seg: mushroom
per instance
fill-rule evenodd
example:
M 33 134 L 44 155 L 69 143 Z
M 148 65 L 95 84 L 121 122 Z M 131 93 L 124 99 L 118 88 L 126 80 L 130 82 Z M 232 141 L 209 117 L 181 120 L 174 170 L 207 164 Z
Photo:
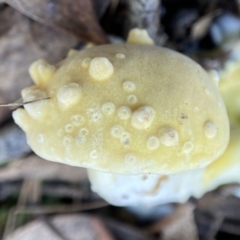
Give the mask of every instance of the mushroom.
M 220 74 L 220 78 L 219 87 L 226 106 L 229 117 L 231 124 L 240 124 L 240 71 L 240 60 L 239 58 L 236 60 L 231 60 L 227 63 L 225 68 Z
M 201 198 L 206 192 L 213 190 L 219 186 L 224 184 L 235 183 L 240 183 L 240 179 L 239 175 L 240 169 L 240 127 L 233 127 L 231 130 L 230 141 L 227 149 L 223 155 L 206 167 L 177 173 L 168 175 L 146 174 L 142 175 L 122 175 L 98 172 L 93 170 L 88 170 L 89 179 L 92 185 L 92 189 L 111 204 L 119 206 L 124 206 L 136 210 L 137 205 L 138 214 L 145 213 L 149 210 L 152 215 L 152 210 L 150 209 L 162 204 L 171 203 L 184 203 L 191 197 Z
M 210 191 L 221 185 L 225 184 L 234 183 L 240 183 L 240 175 L 239 177 L 240 169 L 240 127 L 236 125 L 235 126 L 231 126 L 230 137 L 230 141 L 226 151 L 225 152 L 221 157 L 212 163 L 208 166 L 206 168 L 203 175 L 202 182 L 201 190 L 198 196 L 198 197 L 204 194 L 205 192 Z
M 203 169 L 223 154 L 229 141 L 229 122 L 224 103 L 216 85 L 199 65 L 187 57 L 181 54 L 168 49 L 155 46 L 145 30 L 134 29 L 130 32 L 127 44 L 112 44 L 97 46 L 79 51 L 72 51 L 67 58 L 55 67 L 43 60 L 33 63 L 30 68 L 30 73 L 35 85 L 21 91 L 24 101 L 35 101 L 24 106 L 25 109 L 17 109 L 13 114 L 14 121 L 26 132 L 28 143 L 36 154 L 48 160 L 89 169 L 89 176 L 93 189 L 112 204 L 122 206 L 144 204 L 159 204 L 159 198 L 165 197 L 166 201 L 180 201 L 179 198 L 168 198 L 169 190 L 179 180 L 187 184 L 192 177 L 202 173 Z M 132 194 L 140 190 L 146 194 L 146 198 L 140 199 Z M 157 190 L 164 182 L 170 184 L 156 197 Z

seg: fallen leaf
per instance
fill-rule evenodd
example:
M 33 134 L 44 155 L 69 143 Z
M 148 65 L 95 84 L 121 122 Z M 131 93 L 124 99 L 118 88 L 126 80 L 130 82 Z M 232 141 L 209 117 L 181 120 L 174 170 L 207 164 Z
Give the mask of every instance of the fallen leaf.
M 190 38 L 195 41 L 196 40 L 198 40 L 204 37 L 209 29 L 210 26 L 213 20 L 220 12 L 219 10 L 215 10 L 215 11 L 209 13 L 200 18 L 192 25 L 191 30 Z
M 201 198 L 197 201 L 197 208 L 199 211 L 208 212 L 214 215 L 220 213 L 224 215 L 225 217 L 234 219 L 240 221 L 240 200 L 238 197 L 231 195 L 227 196 L 216 191 L 217 192 L 210 192 L 206 194 Z
M 140 229 L 136 227 L 130 225 L 126 223 L 121 221 L 122 222 L 117 221 L 114 219 L 112 219 L 104 217 L 105 218 L 102 218 L 104 224 L 110 232 L 116 238 L 114 239 L 123 240 L 152 240 L 152 238 L 151 238 L 147 235 Z
M 85 180 L 87 181 L 87 173 L 84 168 L 74 167 L 63 164 L 48 161 L 44 160 L 39 157 L 35 155 L 32 155 L 27 158 L 19 159 L 7 165 L 8 166 L 0 169 L 0 182 L 11 181 L 27 178 L 37 179 L 42 180 L 59 180 L 73 182 L 79 182 Z
M 28 86 L 33 84 L 28 73 L 28 69 L 31 63 L 37 59 L 44 58 L 51 62 L 56 63 L 63 59 L 66 55 L 69 49 L 75 47 L 79 42 L 76 38 L 37 23 L 29 19 L 11 7 L 8 6 L 0 10 L 0 18 L 10 14 L 11 18 L 4 18 L 12 23 L 6 22 L 6 28 L 1 28 L 0 37 L 0 88 L 1 104 L 14 102 L 20 98 L 21 90 Z M 0 20 L 0 27 L 2 25 Z M 1 117 L 3 118 L 2 112 Z
M 235 235 L 237 239 L 240 237 L 240 228 L 239 230 L 240 222 L 240 199 L 234 195 L 235 189 L 240 185 L 234 185 L 230 184 L 222 187 L 214 191 L 207 193 L 201 198 L 197 201 L 195 213 L 195 218 L 198 226 L 200 238 L 204 240 L 213 239 L 217 234 L 222 232 Z
M 11 8 L 2 5 L 4 4 L 0 3 L 0 36 L 4 35 L 13 25 L 14 23 L 14 12 L 15 10 Z
M 187 203 L 185 204 L 179 205 L 174 212 L 170 215 L 158 221 L 148 228 L 147 231 L 148 232 L 152 234 L 161 234 L 161 240 L 187 240 L 185 239 L 197 240 L 198 238 L 197 229 L 194 218 L 193 209 L 194 211 L 194 207 L 191 203 Z
M 55 29 L 55 28 L 71 34 L 75 36 L 80 40 L 102 44 L 107 42 L 106 36 L 100 26 L 93 6 L 91 0 L 83 0 L 79 1 L 71 0 L 58 1 L 46 0 L 5 0 L 5 2 L 32 19 L 38 22 L 51 27 Z
M 105 227 L 100 218 L 88 215 L 78 214 L 74 214 L 72 215 L 67 215 L 57 216 L 49 218 L 45 218 L 41 220 L 36 220 L 18 229 L 6 238 L 6 240 L 40 240 L 44 239 L 59 240 L 67 239 L 76 240 L 114 240 L 109 232 Z

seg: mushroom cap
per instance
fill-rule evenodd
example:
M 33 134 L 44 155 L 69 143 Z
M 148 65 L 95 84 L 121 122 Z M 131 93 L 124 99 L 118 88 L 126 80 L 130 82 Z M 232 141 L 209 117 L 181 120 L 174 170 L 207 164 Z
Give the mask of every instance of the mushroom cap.
M 221 185 L 225 184 L 234 183 L 240 183 L 240 174 L 239 176 L 240 170 L 240 129 L 239 125 L 235 125 L 234 127 L 232 124 L 230 134 L 230 141 L 226 150 L 222 156 L 220 157 L 215 161 L 206 167 L 203 177 L 201 191 L 204 193 L 208 191 L 210 191 Z
M 240 59 L 236 59 L 238 60 L 232 60 L 228 63 L 223 71 L 220 75 L 220 81 L 219 88 L 225 104 L 231 124 L 240 124 Z
M 229 122 L 223 101 L 216 86 L 209 78 L 208 74 L 196 63 L 187 57 L 171 50 L 159 47 L 146 45 L 120 44 L 97 46 L 71 54 L 56 67 L 52 68 L 46 63 L 33 64 L 30 72 L 37 86 L 26 89 L 22 92 L 24 101 L 44 98 L 44 100 L 26 104 L 25 109 L 18 109 L 13 114 L 15 121 L 27 134 L 28 143 L 36 154 L 46 159 L 80 167 L 87 167 L 92 169 L 123 174 L 140 174 L 145 173 L 168 174 L 191 169 L 205 167 L 221 155 L 226 149 L 229 139 Z

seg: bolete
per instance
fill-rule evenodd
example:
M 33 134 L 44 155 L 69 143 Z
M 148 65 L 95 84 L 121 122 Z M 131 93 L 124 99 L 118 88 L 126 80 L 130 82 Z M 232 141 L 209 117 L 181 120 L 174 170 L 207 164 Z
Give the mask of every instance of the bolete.
M 138 175 L 142 178 L 150 174 L 161 175 L 159 184 L 171 174 L 190 170 L 197 172 L 211 163 L 223 154 L 229 141 L 229 122 L 225 107 L 218 88 L 201 66 L 182 54 L 168 49 L 155 46 L 145 30 L 134 29 L 130 33 L 126 44 L 112 44 L 97 46 L 79 51 L 74 51 L 55 67 L 43 60 L 39 60 L 30 66 L 30 73 L 35 85 L 21 91 L 24 101 L 40 100 L 25 105 L 23 109 L 17 109 L 13 114 L 15 122 L 26 132 L 28 143 L 36 154 L 50 161 L 55 161 L 75 166 L 89 168 L 90 179 L 95 187 L 97 178 L 98 184 L 107 189 L 108 182 L 103 179 L 111 173 L 111 180 L 119 182 L 118 188 L 110 191 L 121 191 L 120 185 L 124 187 L 130 184 L 136 185 L 136 190 L 140 182 L 131 182 L 131 176 Z M 127 205 L 116 200 L 110 203 L 118 205 Z M 96 187 L 96 192 L 102 192 Z
M 240 59 L 238 56 L 238 59 L 234 60 L 229 60 L 225 68 L 220 74 L 220 78 L 219 87 L 220 91 L 225 103 L 231 124 L 236 124 L 240 125 Z
M 201 198 L 206 192 L 213 190 L 219 186 L 224 184 L 235 183 L 240 183 L 240 128 L 236 126 L 231 129 L 229 145 L 223 155 L 206 167 L 177 173 L 168 175 L 151 174 L 139 175 L 122 175 L 102 173 L 93 170 L 89 170 L 89 178 L 92 184 L 92 188 L 103 198 L 113 205 L 133 207 L 139 206 L 138 212 L 146 213 L 146 209 L 162 204 L 171 203 L 184 203 L 191 197 Z

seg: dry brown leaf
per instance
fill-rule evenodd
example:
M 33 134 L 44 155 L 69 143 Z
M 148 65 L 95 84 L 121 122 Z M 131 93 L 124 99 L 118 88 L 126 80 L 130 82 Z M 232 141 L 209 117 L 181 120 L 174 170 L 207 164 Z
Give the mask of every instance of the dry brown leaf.
M 20 90 L 24 87 L 31 84 L 31 80 L 28 76 L 27 70 L 31 62 L 35 60 L 36 55 L 32 54 L 32 50 L 34 53 L 36 50 L 32 48 L 31 40 L 29 34 L 28 24 L 28 20 L 19 13 L 14 10 L 12 17 L 15 21 L 11 28 L 5 34 L 1 36 L 0 41 L 0 77 L 1 75 L 0 84 L 0 95 L 5 103 L 14 101 L 19 98 L 20 94 Z
M 197 235 L 197 228 L 194 220 L 193 209 L 194 211 L 194 206 L 189 203 L 186 204 L 180 205 L 179 205 L 174 212 L 170 215 L 158 221 L 151 226 L 147 231 L 153 234 L 154 233 L 160 233 L 161 235 L 161 240 L 185 240 L 187 239 L 196 240 L 198 239 Z
M 5 18 L 6 21 L 10 21 L 12 23 L 6 23 L 7 28 L 4 29 L 0 27 L 2 30 L 0 34 L 0 89 L 1 103 L 11 103 L 20 98 L 20 94 L 22 89 L 32 84 L 31 80 L 28 73 L 28 68 L 33 61 L 43 58 L 56 63 L 65 57 L 69 49 L 74 47 L 78 44 L 78 40 L 75 38 L 62 33 L 62 32 L 53 30 L 29 19 L 14 9 L 8 6 L 0 10 L 0 16 L 8 15 L 12 18 Z M 3 113 L 0 113 L 1 114 L 0 118 L 4 119 Z M 1 20 L 0 25 L 1 27 Z
M 45 221 L 36 220 L 18 229 L 12 234 L 5 239 L 8 240 L 40 240 L 44 239 L 59 240 L 65 239 L 72 240 L 114 240 L 99 218 L 86 215 L 78 215 L 74 214 L 72 215 L 65 215 L 53 217 Z
M 7 32 L 12 27 L 14 23 L 14 9 L 4 6 L 1 6 L 2 4 L 1 2 L 0 5 L 1 3 L 0 7 L 0 36 L 1 36 Z
M 199 199 L 197 203 L 197 208 L 199 211 L 206 212 L 213 215 L 221 214 L 226 218 L 228 218 L 240 221 L 240 200 L 238 197 L 231 195 L 228 196 L 224 194 L 222 194 L 218 192 L 209 192 Z M 227 191 L 226 188 L 225 191 Z
M 104 225 L 106 226 L 115 238 L 115 239 L 124 240 L 152 240 L 152 238 L 147 235 L 140 229 L 134 226 L 130 225 L 123 221 L 123 219 L 122 218 L 121 222 L 114 219 L 106 218 L 104 216 L 103 221 Z M 120 209 L 119 209 L 120 211 L 122 210 Z
M 92 4 L 91 0 L 83 0 L 79 1 L 71 0 L 58 1 L 44 0 L 6 0 L 4 1 L 27 16 L 36 21 L 43 24 L 63 31 L 71 34 L 75 36 L 80 40 L 93 42 L 98 44 L 102 44 L 107 42 L 106 36 L 100 26 Z
M 85 169 L 77 167 L 74 167 L 58 163 L 48 161 L 44 160 L 39 157 L 35 155 L 32 155 L 25 159 L 20 159 L 11 163 L 5 168 L 0 168 L 0 182 L 8 181 L 12 181 L 21 179 L 28 178 L 43 180 L 59 180 L 73 182 L 77 182 L 87 180 L 87 174 Z
M 190 36 L 193 41 L 198 40 L 205 36 L 215 16 L 217 16 L 220 12 L 219 10 L 215 10 L 215 11 L 209 13 L 200 18 L 192 25 L 191 32 L 191 36 Z

